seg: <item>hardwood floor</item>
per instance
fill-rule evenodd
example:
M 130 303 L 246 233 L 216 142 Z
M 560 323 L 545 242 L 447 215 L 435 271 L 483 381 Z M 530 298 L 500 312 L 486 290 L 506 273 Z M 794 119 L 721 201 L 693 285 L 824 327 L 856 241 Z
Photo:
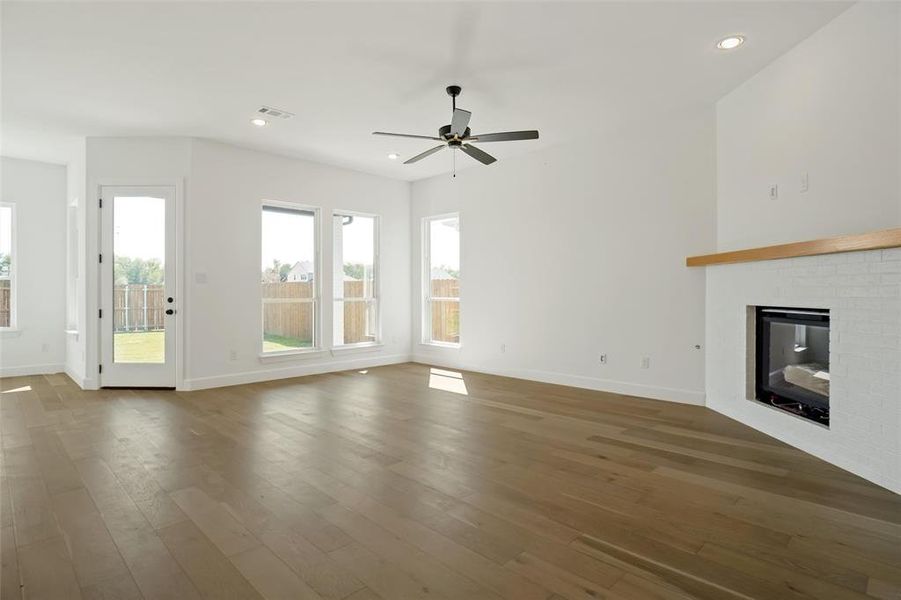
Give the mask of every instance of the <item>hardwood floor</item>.
M 133 390 L 81 391 L 64 375 L 2 379 L 2 498 L 0 518 L 1 598 L 82 598 L 465 599 L 901 598 L 901 498 L 707 409 L 476 374 L 444 375 L 416 363 L 188 393 Z

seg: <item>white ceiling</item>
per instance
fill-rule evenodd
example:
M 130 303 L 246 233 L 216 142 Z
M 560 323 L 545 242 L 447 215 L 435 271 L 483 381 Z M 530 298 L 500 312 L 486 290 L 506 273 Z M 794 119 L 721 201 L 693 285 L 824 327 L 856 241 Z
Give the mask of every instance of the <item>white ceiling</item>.
M 535 128 L 541 131 L 541 140 L 486 144 L 482 148 L 502 158 L 603 131 L 623 123 L 716 100 L 845 9 L 849 3 L 805 2 L 443 3 L 80 3 L 2 2 L 2 112 L 3 154 L 66 162 L 66 140 L 85 135 L 183 135 L 205 137 L 411 181 L 451 170 L 451 152 L 439 153 L 415 165 L 402 166 L 401 161 L 430 147 L 431 142 L 371 137 L 374 129 L 432 135 L 450 119 L 450 100 L 443 88 L 456 82 L 465 88 L 457 105 L 472 111 L 473 133 Z M 263 103 L 293 112 L 298 116 L 261 129 L 248 122 Z M 718 38 L 735 33 L 746 34 L 748 42 L 737 51 L 721 52 L 713 47 Z M 472 160 L 460 154 L 457 166 L 472 164 Z M 397 162 L 385 158 L 393 150 L 402 156 Z

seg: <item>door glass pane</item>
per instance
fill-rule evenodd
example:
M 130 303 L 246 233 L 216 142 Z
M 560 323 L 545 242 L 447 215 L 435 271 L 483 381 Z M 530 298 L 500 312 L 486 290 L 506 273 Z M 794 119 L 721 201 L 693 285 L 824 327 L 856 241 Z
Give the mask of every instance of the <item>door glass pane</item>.
M 316 270 L 316 213 L 309 210 L 264 206 L 262 210 L 261 285 L 262 308 L 263 352 L 279 352 L 313 347 L 315 343 L 316 321 L 318 316 L 316 308 L 318 277 Z
M 113 334 L 114 362 L 119 363 L 165 363 L 165 335 L 164 323 L 166 306 L 164 261 L 165 255 L 165 199 L 153 197 L 116 196 L 113 203 Z
M 12 274 L 14 269 L 12 251 L 12 207 L 3 205 L 0 209 L 0 327 L 11 327 L 12 303 Z

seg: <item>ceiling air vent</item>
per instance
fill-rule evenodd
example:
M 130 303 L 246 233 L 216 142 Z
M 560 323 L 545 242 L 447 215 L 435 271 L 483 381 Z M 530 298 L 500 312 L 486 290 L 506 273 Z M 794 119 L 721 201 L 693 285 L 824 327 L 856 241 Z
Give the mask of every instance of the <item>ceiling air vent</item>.
M 258 109 L 258 113 L 267 116 L 271 118 L 284 119 L 289 119 L 295 116 L 294 113 L 268 106 L 263 106 Z

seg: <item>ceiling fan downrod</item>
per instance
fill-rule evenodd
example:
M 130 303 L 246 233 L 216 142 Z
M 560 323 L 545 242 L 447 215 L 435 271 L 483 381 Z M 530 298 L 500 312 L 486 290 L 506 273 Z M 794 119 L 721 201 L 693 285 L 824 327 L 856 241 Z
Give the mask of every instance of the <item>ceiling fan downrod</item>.
M 457 96 L 462 92 L 462 88 L 457 85 L 451 85 L 446 88 L 446 93 L 452 97 L 452 110 L 456 109 L 455 101 Z

